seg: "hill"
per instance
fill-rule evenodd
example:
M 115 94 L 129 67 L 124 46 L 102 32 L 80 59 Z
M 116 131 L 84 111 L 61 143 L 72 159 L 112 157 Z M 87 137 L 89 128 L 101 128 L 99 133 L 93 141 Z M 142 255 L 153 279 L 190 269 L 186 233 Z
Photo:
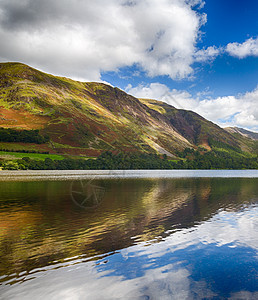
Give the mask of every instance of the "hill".
M 247 130 L 242 128 L 236 127 L 226 127 L 228 128 L 223 128 L 230 133 L 236 133 L 246 137 L 257 141 L 258 139 L 258 133 Z
M 67 78 L 59 77 L 44 73 L 20 63 L 0 63 L 0 127 L 12 129 L 17 131 L 26 130 L 35 132 L 35 129 L 45 142 L 39 143 L 31 143 L 19 141 L 1 141 L 0 147 L 5 149 L 41 151 L 63 154 L 93 156 L 97 156 L 107 150 L 134 153 L 150 153 L 165 154 L 174 158 L 186 148 L 202 148 L 208 150 L 215 148 L 231 149 L 238 152 L 242 150 L 251 153 L 255 150 L 254 141 L 244 136 L 239 137 L 207 120 L 195 113 L 190 111 L 177 109 L 161 101 L 144 99 L 138 99 L 117 88 L 101 83 L 75 81 Z

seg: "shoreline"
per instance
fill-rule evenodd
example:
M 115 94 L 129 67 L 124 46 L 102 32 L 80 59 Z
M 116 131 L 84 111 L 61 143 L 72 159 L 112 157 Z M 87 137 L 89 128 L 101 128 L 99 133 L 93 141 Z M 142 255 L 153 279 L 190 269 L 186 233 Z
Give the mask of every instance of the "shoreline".
M 0 181 L 27 181 L 50 180 L 71 180 L 94 179 L 114 179 L 118 178 L 123 179 L 133 179 L 140 178 L 144 179 L 181 178 L 258 178 L 258 170 L 184 170 L 179 170 L 3 170 L 0 171 Z

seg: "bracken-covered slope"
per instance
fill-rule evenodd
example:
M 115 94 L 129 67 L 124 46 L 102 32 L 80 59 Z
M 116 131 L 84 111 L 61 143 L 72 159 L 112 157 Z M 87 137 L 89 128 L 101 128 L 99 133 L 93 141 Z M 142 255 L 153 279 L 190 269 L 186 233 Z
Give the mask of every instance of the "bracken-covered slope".
M 221 128 L 217 125 L 207 120 L 194 112 L 181 109 L 177 109 L 163 102 L 155 100 L 147 99 L 139 99 L 144 103 L 151 108 L 158 111 L 169 119 L 170 123 L 176 128 L 176 130 L 195 146 L 202 146 L 208 149 L 215 146 L 223 147 L 223 143 L 226 148 L 228 147 L 237 151 L 241 150 L 246 152 L 257 153 L 257 142 L 253 140 L 248 137 L 225 130 Z
M 251 151 L 252 146 L 241 141 L 233 135 L 191 111 L 179 110 L 160 101 L 138 99 L 125 93 L 121 90 L 101 83 L 84 83 L 43 73 L 26 65 L 18 63 L 1 63 L 0 68 L 0 127 L 20 129 L 39 129 L 40 133 L 49 135 L 50 139 L 49 143 L 40 147 L 51 152 L 55 152 L 71 154 L 81 154 L 95 156 L 106 150 L 136 152 L 155 152 L 172 156 L 179 150 L 180 151 L 187 147 L 205 146 L 208 150 L 213 140 L 220 141 L 234 147 L 243 149 L 247 151 Z

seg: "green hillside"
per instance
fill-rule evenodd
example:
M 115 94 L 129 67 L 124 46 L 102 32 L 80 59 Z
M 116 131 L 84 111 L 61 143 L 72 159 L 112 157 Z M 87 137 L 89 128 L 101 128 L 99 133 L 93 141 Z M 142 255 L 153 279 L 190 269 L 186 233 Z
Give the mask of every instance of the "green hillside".
M 120 152 L 125 153 L 152 154 L 165 155 L 174 159 L 182 159 L 179 154 L 186 149 L 201 150 L 201 153 L 219 149 L 226 152 L 239 153 L 244 156 L 253 155 L 257 148 L 257 142 L 245 136 L 235 134 L 227 131 L 191 111 L 177 109 L 161 101 L 135 98 L 121 90 L 102 83 L 86 82 L 80 82 L 43 73 L 26 65 L 18 63 L 0 63 L 0 127 L 2 134 L 0 138 L 0 149 L 7 151 L 20 151 L 24 150 L 42 153 L 56 154 L 68 156 L 74 155 L 79 156 L 96 157 L 107 150 L 115 154 Z M 22 141 L 21 136 L 27 137 Z

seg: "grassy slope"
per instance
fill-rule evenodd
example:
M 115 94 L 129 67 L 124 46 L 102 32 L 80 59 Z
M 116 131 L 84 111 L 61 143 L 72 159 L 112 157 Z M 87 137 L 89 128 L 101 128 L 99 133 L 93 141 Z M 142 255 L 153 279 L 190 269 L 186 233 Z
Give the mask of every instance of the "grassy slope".
M 224 143 L 230 147 L 241 150 L 247 152 L 255 152 L 256 142 L 239 134 L 232 134 L 221 128 L 215 124 L 205 119 L 199 115 L 191 111 L 184 110 L 175 108 L 163 102 L 155 100 L 147 99 L 140 99 L 143 103 L 152 108 L 160 112 L 168 118 L 173 126 L 179 131 L 179 133 L 186 137 L 189 141 L 198 146 L 202 146 L 210 150 L 210 141 L 220 141 L 220 143 Z
M 50 136 L 51 142 L 47 145 L 19 145 L 31 149 L 49 151 L 53 153 L 94 156 L 99 154 L 104 150 L 113 150 L 118 149 L 124 151 L 156 152 L 170 154 L 174 154 L 176 150 L 182 150 L 187 147 L 195 147 L 199 145 L 209 148 L 208 138 L 218 139 L 234 147 L 240 147 L 248 151 L 252 151 L 252 146 L 249 141 L 239 139 L 198 115 L 190 111 L 178 110 L 160 101 L 137 99 L 116 88 L 100 83 L 84 83 L 43 73 L 20 63 L 2 63 L 0 67 L 0 126 L 24 129 L 33 129 L 38 128 L 41 132 Z M 15 149 L 16 145 L 5 143 L 3 149 Z
M 158 149 L 170 152 L 192 145 L 185 138 L 177 134 L 167 119 L 155 111 L 150 109 L 135 98 L 130 96 L 118 89 L 99 83 L 83 83 L 64 78 L 57 77 L 40 72 L 25 65 L 14 63 L 0 64 L 0 91 L 1 119 L 0 126 L 31 129 L 40 128 L 43 133 L 49 134 L 53 143 L 50 145 L 58 145 L 58 147 L 53 146 L 53 150 L 64 152 L 72 152 L 75 147 L 78 151 L 87 149 L 97 154 L 104 149 L 113 149 L 117 148 L 126 151 L 143 151 L 154 152 Z M 168 139 L 170 143 L 166 144 Z
M 6 160 L 23 158 L 24 157 L 28 157 L 32 159 L 43 160 L 44 160 L 47 158 L 49 158 L 55 160 L 61 160 L 65 158 L 64 156 L 53 154 L 48 154 L 30 153 L 26 153 L 10 152 L 0 151 L 0 158 Z

